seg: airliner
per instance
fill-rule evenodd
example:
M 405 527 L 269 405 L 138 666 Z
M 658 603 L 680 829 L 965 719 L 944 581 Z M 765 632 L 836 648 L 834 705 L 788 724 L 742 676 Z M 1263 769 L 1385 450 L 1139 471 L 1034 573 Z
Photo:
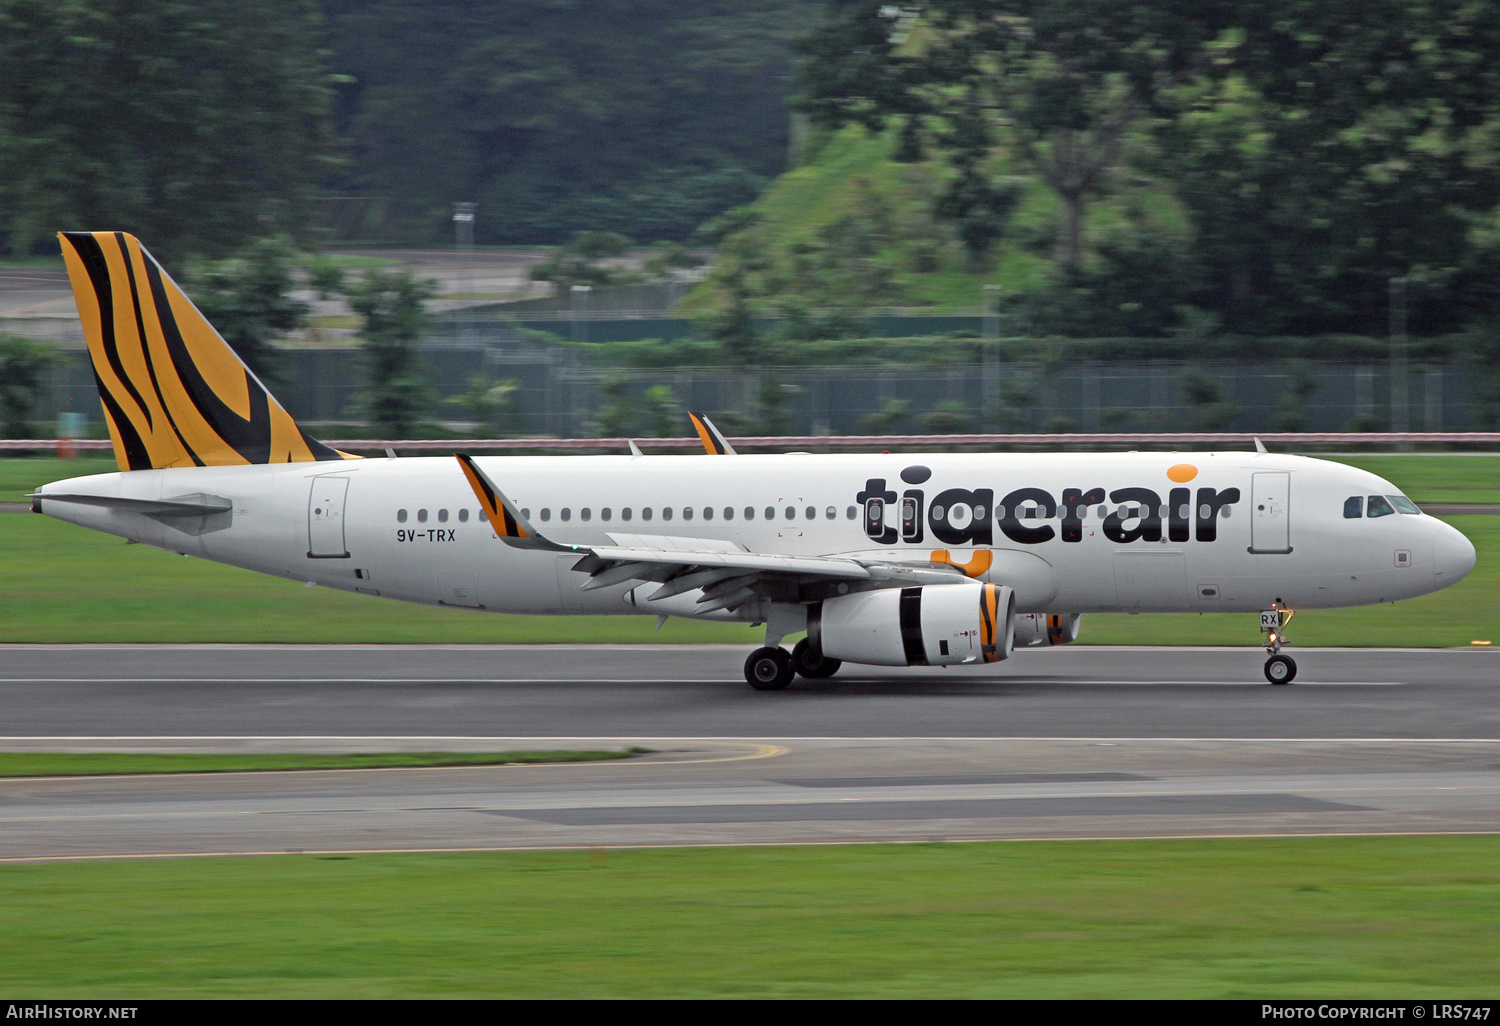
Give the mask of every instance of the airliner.
M 843 665 L 938 666 L 999 663 L 1018 649 L 1066 644 L 1078 638 L 1083 614 L 1094 612 L 1259 612 L 1267 681 L 1287 685 L 1297 674 L 1283 631 L 1293 611 L 1395 602 L 1450 587 L 1475 567 L 1475 548 L 1461 532 L 1423 512 L 1387 480 L 1350 466 L 1292 455 L 1255 452 L 739 454 L 705 415 L 691 415 L 706 452 L 700 455 L 628 455 L 363 458 L 333 449 L 303 431 L 134 236 L 120 232 L 60 234 L 119 472 L 57 481 L 33 493 L 33 511 L 151 546 L 325 587 L 417 603 L 503 613 L 677 617 L 764 625 L 766 642 L 745 660 L 745 680 L 759 691 L 832 675 Z

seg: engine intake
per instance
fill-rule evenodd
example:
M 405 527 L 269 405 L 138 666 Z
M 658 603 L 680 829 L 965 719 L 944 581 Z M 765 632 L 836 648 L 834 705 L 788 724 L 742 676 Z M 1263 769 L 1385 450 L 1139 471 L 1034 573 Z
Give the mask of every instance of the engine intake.
M 1015 647 L 1047 646 L 1068 644 L 1078 640 L 1081 623 L 1081 614 L 1017 614 L 1015 621 Z
M 1015 597 L 1011 588 L 992 584 L 968 583 L 861 592 L 826 600 L 809 609 L 809 635 L 827 657 L 857 663 L 898 666 L 921 665 L 948 665 L 978 661 L 995 662 L 1009 657 L 1014 645 Z

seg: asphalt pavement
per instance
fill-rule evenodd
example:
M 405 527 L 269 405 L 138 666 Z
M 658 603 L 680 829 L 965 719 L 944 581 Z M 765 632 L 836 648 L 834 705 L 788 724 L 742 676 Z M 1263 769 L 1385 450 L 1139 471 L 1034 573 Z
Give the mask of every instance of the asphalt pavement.
M 621 762 L 464 768 L 0 780 L 0 861 L 302 852 L 444 851 L 694 844 L 756 844 L 1045 838 L 1500 832 L 1500 660 L 1493 651 L 1301 650 L 1302 676 L 1286 688 L 1260 683 L 1258 650 L 1093 648 L 1021 653 L 997 669 L 860 671 L 770 694 L 751 691 L 738 676 L 743 650 L 724 646 L 525 647 L 325 646 L 5 646 L 0 655 L 0 750 L 352 751 L 647 747 L 652 754 Z

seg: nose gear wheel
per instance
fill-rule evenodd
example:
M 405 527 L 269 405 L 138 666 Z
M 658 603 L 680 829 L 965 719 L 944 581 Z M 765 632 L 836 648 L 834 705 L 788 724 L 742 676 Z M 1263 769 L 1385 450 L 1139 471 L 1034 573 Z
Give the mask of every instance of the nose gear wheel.
M 1264 672 L 1267 679 L 1272 685 L 1281 685 L 1288 684 L 1295 678 L 1297 671 L 1297 665 L 1291 657 L 1283 654 L 1278 654 L 1270 657 L 1265 663 Z

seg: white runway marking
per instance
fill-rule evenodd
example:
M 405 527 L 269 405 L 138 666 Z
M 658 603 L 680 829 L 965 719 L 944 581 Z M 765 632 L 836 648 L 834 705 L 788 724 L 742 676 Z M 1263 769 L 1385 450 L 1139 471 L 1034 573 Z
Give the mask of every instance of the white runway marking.
M 487 678 L 483 677 L 349 678 L 293 678 L 287 677 L 259 678 L 208 677 L 204 676 L 172 677 L 32 677 L 0 677 L 0 683 L 53 684 L 165 684 L 169 683 L 224 684 L 543 684 L 555 683 L 576 684 L 740 684 L 741 678 L 669 677 L 630 678 Z M 1035 684 L 1066 686 L 1164 686 L 1267 687 L 1267 682 L 1255 680 L 1144 680 L 1038 679 L 1021 676 L 990 676 L 983 679 L 990 683 Z M 1286 686 L 1385 687 L 1410 686 L 1405 681 L 1296 681 Z M 914 679 L 912 674 L 887 676 L 842 676 L 831 683 L 883 683 Z M 974 680 L 979 678 L 955 676 L 955 679 Z

